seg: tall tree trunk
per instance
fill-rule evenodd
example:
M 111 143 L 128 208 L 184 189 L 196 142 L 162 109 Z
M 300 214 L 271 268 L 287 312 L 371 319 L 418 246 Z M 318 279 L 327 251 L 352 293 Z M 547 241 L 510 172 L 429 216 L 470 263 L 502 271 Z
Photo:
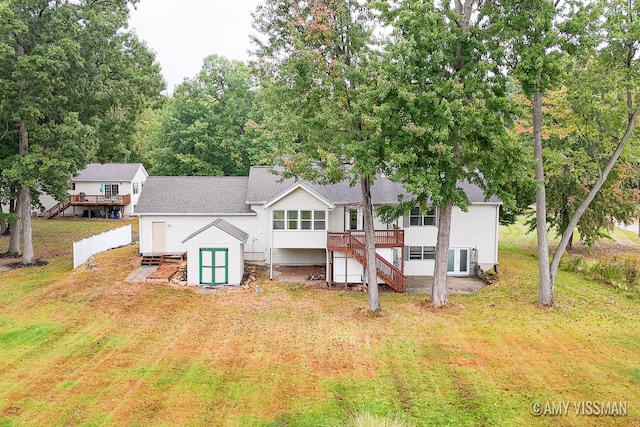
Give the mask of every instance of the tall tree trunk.
M 20 214 L 22 226 L 23 247 L 21 264 L 26 265 L 33 265 L 36 261 L 35 259 L 32 241 L 31 206 L 31 201 L 30 190 L 27 188 L 21 188 L 19 193 L 20 207 Z
M 7 231 L 7 222 L 5 219 L 1 218 L 0 219 L 0 236 L 4 236 Z M 0 214 L 4 213 L 3 212 L 1 204 L 0 207 Z M 2 216 L 1 214 L 0 217 Z
M 434 277 L 431 299 L 434 305 L 439 307 L 445 305 L 448 301 L 447 280 L 448 258 L 452 210 L 453 206 L 451 202 L 448 202 L 439 207 L 437 240 L 436 247 Z
M 373 206 L 371 196 L 371 182 L 369 177 L 366 177 L 361 180 L 361 185 L 363 205 L 363 217 L 365 236 L 366 278 L 368 289 L 368 296 L 369 310 L 373 312 L 377 312 L 381 310 L 378 285 L 377 280 L 376 257 L 375 238 L 373 218 Z
M 549 254 L 549 246 L 547 234 L 546 205 L 546 196 L 544 167 L 542 149 L 542 93 L 539 91 L 534 94 L 532 105 L 533 115 L 534 148 L 536 191 L 536 219 L 538 262 L 539 270 L 539 285 L 538 302 L 543 305 L 552 306 L 554 303 L 554 276 L 550 275 Z
M 14 211 L 11 213 L 16 213 L 18 216 L 16 220 L 10 224 L 10 239 L 9 248 L 6 254 L 13 256 L 19 256 L 21 251 L 20 252 L 21 232 L 22 224 L 19 211 L 20 207 L 17 199 L 14 205 Z
M 31 201 L 30 190 L 27 186 L 19 189 L 18 197 L 19 213 L 23 239 L 22 264 L 27 265 L 35 264 L 35 259 L 32 241 L 31 206 Z M 25 122 L 21 120 L 18 124 L 19 155 L 26 156 L 29 152 L 29 137 Z

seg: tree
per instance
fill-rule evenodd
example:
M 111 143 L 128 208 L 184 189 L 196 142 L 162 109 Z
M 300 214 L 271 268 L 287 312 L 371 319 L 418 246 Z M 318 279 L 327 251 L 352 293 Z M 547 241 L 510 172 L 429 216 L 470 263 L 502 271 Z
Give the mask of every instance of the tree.
M 601 168 L 598 163 L 603 154 L 601 144 L 591 139 L 595 134 L 592 129 L 586 133 L 586 129 L 597 123 L 597 119 L 590 115 L 586 115 L 581 105 L 571 105 L 577 98 L 568 95 L 569 90 L 575 92 L 584 81 L 571 72 L 566 82 L 571 88 L 564 86 L 557 90 L 550 90 L 543 99 L 543 109 L 546 113 L 546 119 L 543 127 L 544 151 L 546 175 L 545 180 L 547 199 L 547 221 L 550 230 L 561 236 L 578 206 L 586 197 Z M 640 167 L 632 162 L 622 159 L 613 169 L 608 178 L 578 223 L 577 228 L 582 242 L 591 246 L 598 240 L 605 236 L 604 230 L 612 229 L 617 223 L 633 221 L 636 217 L 639 198 L 637 190 L 630 185 L 640 174 Z M 523 137 L 530 138 L 530 116 L 522 120 L 523 126 L 519 127 Z M 528 220 L 531 230 L 535 229 L 535 220 Z M 573 239 L 571 236 L 566 249 L 572 249 Z
M 148 161 L 150 173 L 160 175 L 247 175 L 251 165 L 258 163 L 268 149 L 253 142 L 255 135 L 252 124 L 261 121 L 255 98 L 252 77 L 246 65 L 240 61 L 230 60 L 213 55 L 205 58 L 203 67 L 197 77 L 186 80 L 177 87 L 172 98 L 168 99 L 159 117 L 159 125 L 151 135 L 148 150 L 144 157 Z
M 637 5 L 632 1 L 606 0 L 592 4 L 552 2 L 531 0 L 517 3 L 517 13 L 513 13 L 515 4 L 503 2 L 503 12 L 513 32 L 510 48 L 516 74 L 526 96 L 531 100 L 533 123 L 533 135 L 536 179 L 538 183 L 536 203 L 536 224 L 538 239 L 539 283 L 538 302 L 544 305 L 554 305 L 554 284 L 560 261 L 578 223 L 606 181 L 628 142 L 632 137 L 637 115 L 635 80 L 638 64 L 637 50 L 640 38 Z M 573 64 L 579 84 L 575 86 L 573 107 L 582 110 L 577 114 L 585 119 L 581 138 L 599 151 L 596 157 L 597 178 L 586 185 L 590 188 L 569 219 L 550 263 L 547 235 L 547 204 L 545 186 L 545 164 L 543 152 L 543 95 L 559 85 L 558 78 L 563 75 L 563 51 L 581 60 Z
M 22 262 L 29 265 L 35 262 L 31 238 L 30 216 L 32 195 L 43 191 L 61 199 L 65 197 L 69 179 L 102 149 L 106 158 L 107 144 L 124 144 L 140 110 L 153 99 L 158 97 L 163 85 L 157 65 L 153 64 L 153 55 L 131 34 L 123 31 L 128 15 L 128 5 L 136 3 L 123 0 L 46 2 L 38 0 L 7 0 L 0 7 L 0 120 L 8 126 L 1 136 L 3 169 L 0 178 L 0 187 L 12 197 L 17 197 L 18 222 L 13 224 L 9 252 L 20 253 L 20 234 L 22 230 Z
M 494 40 L 499 19 L 494 20 L 485 2 L 472 0 L 444 2 L 417 0 L 402 0 L 391 5 L 386 2 L 376 3 L 384 19 L 393 30 L 385 49 L 388 58 L 385 62 L 385 90 L 379 121 L 391 147 L 390 178 L 401 182 L 415 198 L 400 205 L 399 210 L 393 210 L 389 215 L 394 216 L 418 205 L 424 210 L 430 205 L 438 207 L 438 228 L 432 301 L 437 307 L 447 303 L 447 266 L 452 209 L 455 205 L 465 210 L 469 202 L 459 184 L 464 180 L 479 185 L 487 195 L 500 194 L 508 205 L 513 199 L 502 189 L 526 178 L 522 171 L 522 157 L 516 140 L 505 130 L 511 122 L 514 111 L 508 97 L 507 79 L 500 68 L 501 48 Z
M 285 174 L 326 183 L 346 180 L 361 186 L 366 246 L 366 278 L 368 285 L 369 310 L 380 311 L 375 260 L 376 256 L 373 223 L 373 209 L 370 190 L 377 173 L 384 169 L 386 156 L 384 140 L 376 134 L 376 123 L 372 122 L 373 102 L 376 91 L 376 76 L 371 65 L 373 16 L 364 5 L 354 0 L 313 0 L 294 2 L 283 0 L 268 0 L 254 13 L 254 26 L 263 36 L 255 38 L 260 73 L 261 99 L 265 106 L 265 121 L 262 127 L 262 138 L 278 146 L 276 161 L 285 166 Z

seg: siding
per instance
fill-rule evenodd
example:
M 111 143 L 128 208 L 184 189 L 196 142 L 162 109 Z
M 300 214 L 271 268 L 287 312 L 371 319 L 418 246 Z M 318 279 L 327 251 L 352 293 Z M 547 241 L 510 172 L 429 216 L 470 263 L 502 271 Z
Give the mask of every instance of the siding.
M 273 248 L 313 248 L 322 249 L 326 248 L 327 236 L 327 231 L 295 230 L 286 230 L 282 231 L 273 231 Z
M 478 263 L 485 268 L 491 267 L 498 262 L 497 245 L 497 217 L 499 206 L 495 205 L 470 205 L 467 212 L 455 207 L 452 213 L 450 248 L 478 248 Z M 437 226 L 423 226 L 421 227 L 405 227 L 405 246 L 435 246 L 437 239 Z M 407 260 L 405 264 L 405 276 L 432 276 L 434 272 L 435 260 Z
M 259 215 L 245 216 L 210 216 L 200 215 L 196 216 L 172 215 L 141 215 L 139 221 L 140 247 L 140 253 L 145 254 L 152 253 L 152 222 L 166 222 L 166 252 L 174 252 L 179 253 L 187 251 L 187 244 L 181 243 L 185 238 L 209 224 L 217 218 L 221 218 L 248 233 L 249 237 L 245 246 L 245 259 L 256 261 L 263 261 L 268 251 L 269 230 L 264 228 L 264 224 L 259 224 L 267 217 L 262 208 L 263 212 Z
M 269 207 L 270 210 L 328 210 L 328 206 L 306 191 L 300 188 L 298 188 L 279 201 Z
M 273 249 L 273 260 L 274 264 L 289 265 L 326 265 L 326 249 Z
M 138 202 L 145 181 L 148 175 L 143 169 L 144 168 L 139 168 L 134 177 L 132 181 L 129 185 L 130 189 L 129 194 L 131 194 L 131 204 L 125 208 L 125 212 L 129 215 L 135 214 L 135 207 Z M 133 183 L 138 183 L 138 194 L 133 194 Z
M 345 209 L 344 205 L 337 205 L 336 208 L 329 212 L 329 218 L 328 227 L 329 231 L 338 232 L 345 231 Z

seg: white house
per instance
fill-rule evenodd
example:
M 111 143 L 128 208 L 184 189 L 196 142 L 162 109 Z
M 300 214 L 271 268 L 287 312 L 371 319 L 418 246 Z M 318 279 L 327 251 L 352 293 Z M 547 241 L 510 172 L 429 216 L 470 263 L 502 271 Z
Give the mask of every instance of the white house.
M 44 213 L 44 218 L 52 218 L 58 215 L 113 217 L 119 217 L 134 214 L 136 205 L 140 196 L 142 188 L 148 176 L 144 166 L 140 163 L 90 163 L 71 180 L 71 187 L 69 191 L 69 199 L 62 201 Z
M 198 272 L 202 267 L 202 257 L 190 245 L 194 234 L 199 236 L 198 248 L 231 246 L 242 240 L 237 235 L 226 243 L 215 236 L 208 236 L 204 229 L 211 230 L 213 221 L 220 219 L 246 235 L 243 246 L 244 261 L 263 262 L 269 265 L 327 265 L 328 280 L 340 283 L 344 282 L 355 283 L 362 281 L 364 257 L 364 236 L 362 230 L 361 194 L 359 187 L 350 187 L 346 182 L 330 185 L 323 185 L 281 178 L 268 167 L 251 167 L 249 177 L 149 177 L 136 207 L 140 228 L 140 253 L 144 255 L 189 253 L 189 266 Z M 404 290 L 404 276 L 433 276 L 437 226 L 437 206 L 426 212 L 415 209 L 407 216 L 386 224 L 375 217 L 378 280 L 400 291 Z M 452 220 L 449 259 L 449 274 L 468 276 L 476 264 L 484 268 L 494 267 L 498 262 L 498 216 L 501 203 L 495 196 L 486 200 L 481 188 L 464 182 L 463 187 L 471 204 L 466 212 L 454 207 Z M 378 177 L 371 189 L 374 206 L 397 203 L 400 195 L 408 195 L 402 186 L 384 177 Z M 238 265 L 229 247 L 229 265 Z M 201 284 L 193 273 L 188 283 Z

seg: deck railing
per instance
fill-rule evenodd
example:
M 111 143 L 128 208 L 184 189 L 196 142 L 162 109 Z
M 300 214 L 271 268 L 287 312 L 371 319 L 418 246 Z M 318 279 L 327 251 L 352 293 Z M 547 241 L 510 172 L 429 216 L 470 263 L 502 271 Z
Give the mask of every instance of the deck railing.
M 365 238 L 365 233 L 361 230 L 349 230 L 351 231 L 339 232 L 328 232 L 327 241 L 328 248 L 335 250 L 340 248 L 345 249 L 351 244 L 354 239 L 364 242 Z M 404 230 L 396 229 L 389 230 L 374 230 L 375 240 L 375 246 L 379 248 L 384 247 L 389 248 L 400 247 L 404 246 Z
M 131 198 L 131 194 L 106 196 L 107 195 L 96 195 L 76 194 L 74 195 L 70 195 L 69 198 L 70 204 L 75 205 L 122 205 L 122 206 L 130 204 Z

